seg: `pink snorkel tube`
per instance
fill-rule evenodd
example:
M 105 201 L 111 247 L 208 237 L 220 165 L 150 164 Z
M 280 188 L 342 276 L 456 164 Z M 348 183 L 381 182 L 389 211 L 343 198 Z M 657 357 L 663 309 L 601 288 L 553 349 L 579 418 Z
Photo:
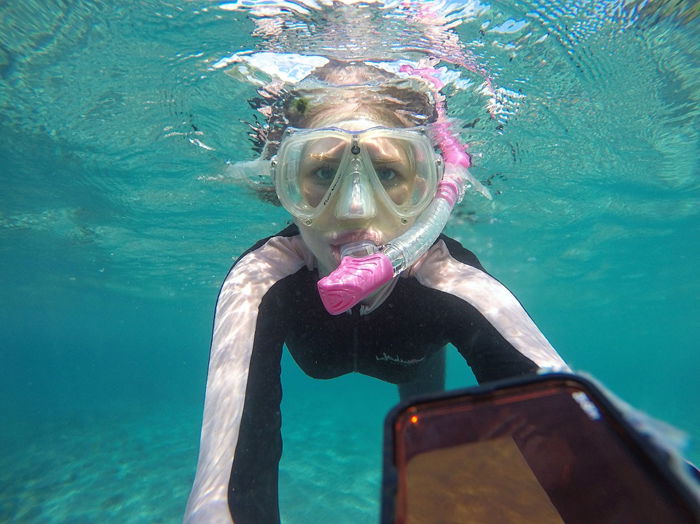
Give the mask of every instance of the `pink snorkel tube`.
M 348 310 L 405 270 L 430 248 L 445 227 L 455 204 L 461 200 L 467 187 L 480 184 L 472 178 L 468 171 L 471 161 L 464 147 L 451 131 L 446 115 L 442 97 L 438 92 L 443 85 L 435 76 L 435 69 L 417 69 L 405 64 L 400 71 L 419 76 L 433 85 L 436 104 L 437 118 L 432 127 L 435 139 L 441 151 L 445 166 L 443 177 L 439 183 L 435 197 L 408 231 L 383 246 L 380 251 L 360 258 L 344 255 L 339 266 L 329 275 L 321 279 L 317 285 L 322 302 L 330 314 L 336 315 Z M 480 191 L 490 198 L 484 187 Z

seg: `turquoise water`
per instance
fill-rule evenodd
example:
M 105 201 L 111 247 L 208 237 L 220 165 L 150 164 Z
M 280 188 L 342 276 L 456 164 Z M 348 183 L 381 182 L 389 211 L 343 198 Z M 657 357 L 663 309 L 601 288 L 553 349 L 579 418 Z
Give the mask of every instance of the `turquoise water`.
M 387 29 L 377 41 L 361 39 L 347 26 L 348 46 L 324 33 L 344 11 L 313 11 L 286 25 L 277 40 L 253 35 L 255 16 L 206 2 L 142 2 L 131 8 L 100 1 L 91 4 L 8 2 L 0 5 L 0 178 L 3 187 L 0 202 L 0 399 L 0 521 L 19 522 L 175 522 L 181 517 L 195 469 L 213 309 L 219 285 L 233 260 L 255 240 L 280 230 L 289 220 L 281 209 L 259 202 L 223 176 L 227 162 L 255 158 L 244 135 L 254 113 L 243 100 L 256 95 L 252 86 L 211 65 L 242 49 L 270 49 L 349 56 L 363 51 L 358 41 L 373 45 L 372 54 L 388 58 L 421 52 L 431 41 L 416 39 L 411 26 L 388 17 L 371 19 Z M 451 31 L 494 81 L 495 98 L 479 92 L 480 76 L 462 70 L 468 86 L 449 99 L 450 113 L 475 126 L 463 130 L 475 159 L 474 175 L 490 184 L 495 200 L 467 199 L 446 230 L 479 255 L 486 267 L 515 293 L 556 348 L 574 368 L 591 373 L 630 403 L 686 431 L 692 440 L 686 455 L 700 463 L 699 356 L 700 323 L 698 261 L 700 253 L 700 62 L 700 26 L 691 4 L 656 10 L 629 2 L 536 2 L 452 3 L 448 21 L 463 21 Z M 348 376 L 328 382 L 308 379 L 284 356 L 284 449 L 280 478 L 281 505 L 284 522 L 374 522 L 377 516 L 382 415 L 397 401 L 395 388 L 362 376 Z M 447 380 L 452 388 L 475 382 L 465 365 L 451 354 Z M 368 10 L 350 12 L 358 21 Z

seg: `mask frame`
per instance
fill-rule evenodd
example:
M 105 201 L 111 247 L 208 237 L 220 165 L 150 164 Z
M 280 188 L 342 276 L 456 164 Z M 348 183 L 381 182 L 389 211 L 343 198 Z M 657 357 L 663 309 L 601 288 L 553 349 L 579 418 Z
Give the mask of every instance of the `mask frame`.
M 331 205 L 341 203 L 347 196 L 347 178 L 352 175 L 355 195 L 366 198 L 370 192 L 375 204 L 385 207 L 403 219 L 408 219 L 419 215 L 433 199 L 443 173 L 441 156 L 435 149 L 425 127 L 395 129 L 381 126 L 376 126 L 360 131 L 351 131 L 336 127 L 310 129 L 288 128 L 277 153 L 271 161 L 271 173 L 278 197 L 283 207 L 295 217 L 309 224 Z M 335 159 L 337 166 L 327 189 L 314 206 L 304 195 L 300 179 L 306 147 L 318 140 L 336 141 L 334 146 L 343 148 L 339 163 L 337 153 Z M 386 184 L 377 172 L 378 160 L 372 157 L 372 148 L 381 149 L 375 145 L 383 139 L 406 152 L 407 160 L 412 161 L 415 178 L 412 182 L 410 196 L 405 204 L 394 201 Z M 372 206 L 366 200 L 363 205 Z

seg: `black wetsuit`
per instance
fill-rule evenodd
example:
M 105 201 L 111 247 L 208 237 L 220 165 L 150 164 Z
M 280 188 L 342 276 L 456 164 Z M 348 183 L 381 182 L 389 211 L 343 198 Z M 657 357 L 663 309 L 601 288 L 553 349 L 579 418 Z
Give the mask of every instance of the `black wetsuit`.
M 213 337 L 198 471 L 185 518 L 187 522 L 218 522 L 263 523 L 279 521 L 277 497 L 277 478 L 281 449 L 281 353 L 285 342 L 296 363 L 311 377 L 327 379 L 355 371 L 399 385 L 402 395 L 441 388 L 444 382 L 444 346 L 451 342 L 467 361 L 479 382 L 534 372 L 542 367 L 561 368 L 566 366 L 508 290 L 485 272 L 475 256 L 455 241 L 442 235 L 426 255 L 397 281 L 390 295 L 373 311 L 364 313 L 359 306 L 350 312 L 333 317 L 325 311 L 316 289 L 318 274 L 295 226 L 258 243 L 235 262 L 220 292 Z

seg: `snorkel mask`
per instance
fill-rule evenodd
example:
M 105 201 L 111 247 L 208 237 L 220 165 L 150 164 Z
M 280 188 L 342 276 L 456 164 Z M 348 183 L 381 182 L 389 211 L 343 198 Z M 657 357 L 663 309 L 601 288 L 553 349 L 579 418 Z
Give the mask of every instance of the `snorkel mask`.
M 404 224 L 421 212 L 433 198 L 441 175 L 442 159 L 436 154 L 424 128 L 394 129 L 374 125 L 367 120 L 353 120 L 339 123 L 337 128 L 303 129 L 288 128 L 272 165 L 272 173 L 278 198 L 284 207 L 298 220 L 310 225 L 330 207 L 338 219 L 361 219 L 375 217 L 381 207 L 400 219 Z M 363 128 L 359 131 L 349 131 L 344 128 Z

